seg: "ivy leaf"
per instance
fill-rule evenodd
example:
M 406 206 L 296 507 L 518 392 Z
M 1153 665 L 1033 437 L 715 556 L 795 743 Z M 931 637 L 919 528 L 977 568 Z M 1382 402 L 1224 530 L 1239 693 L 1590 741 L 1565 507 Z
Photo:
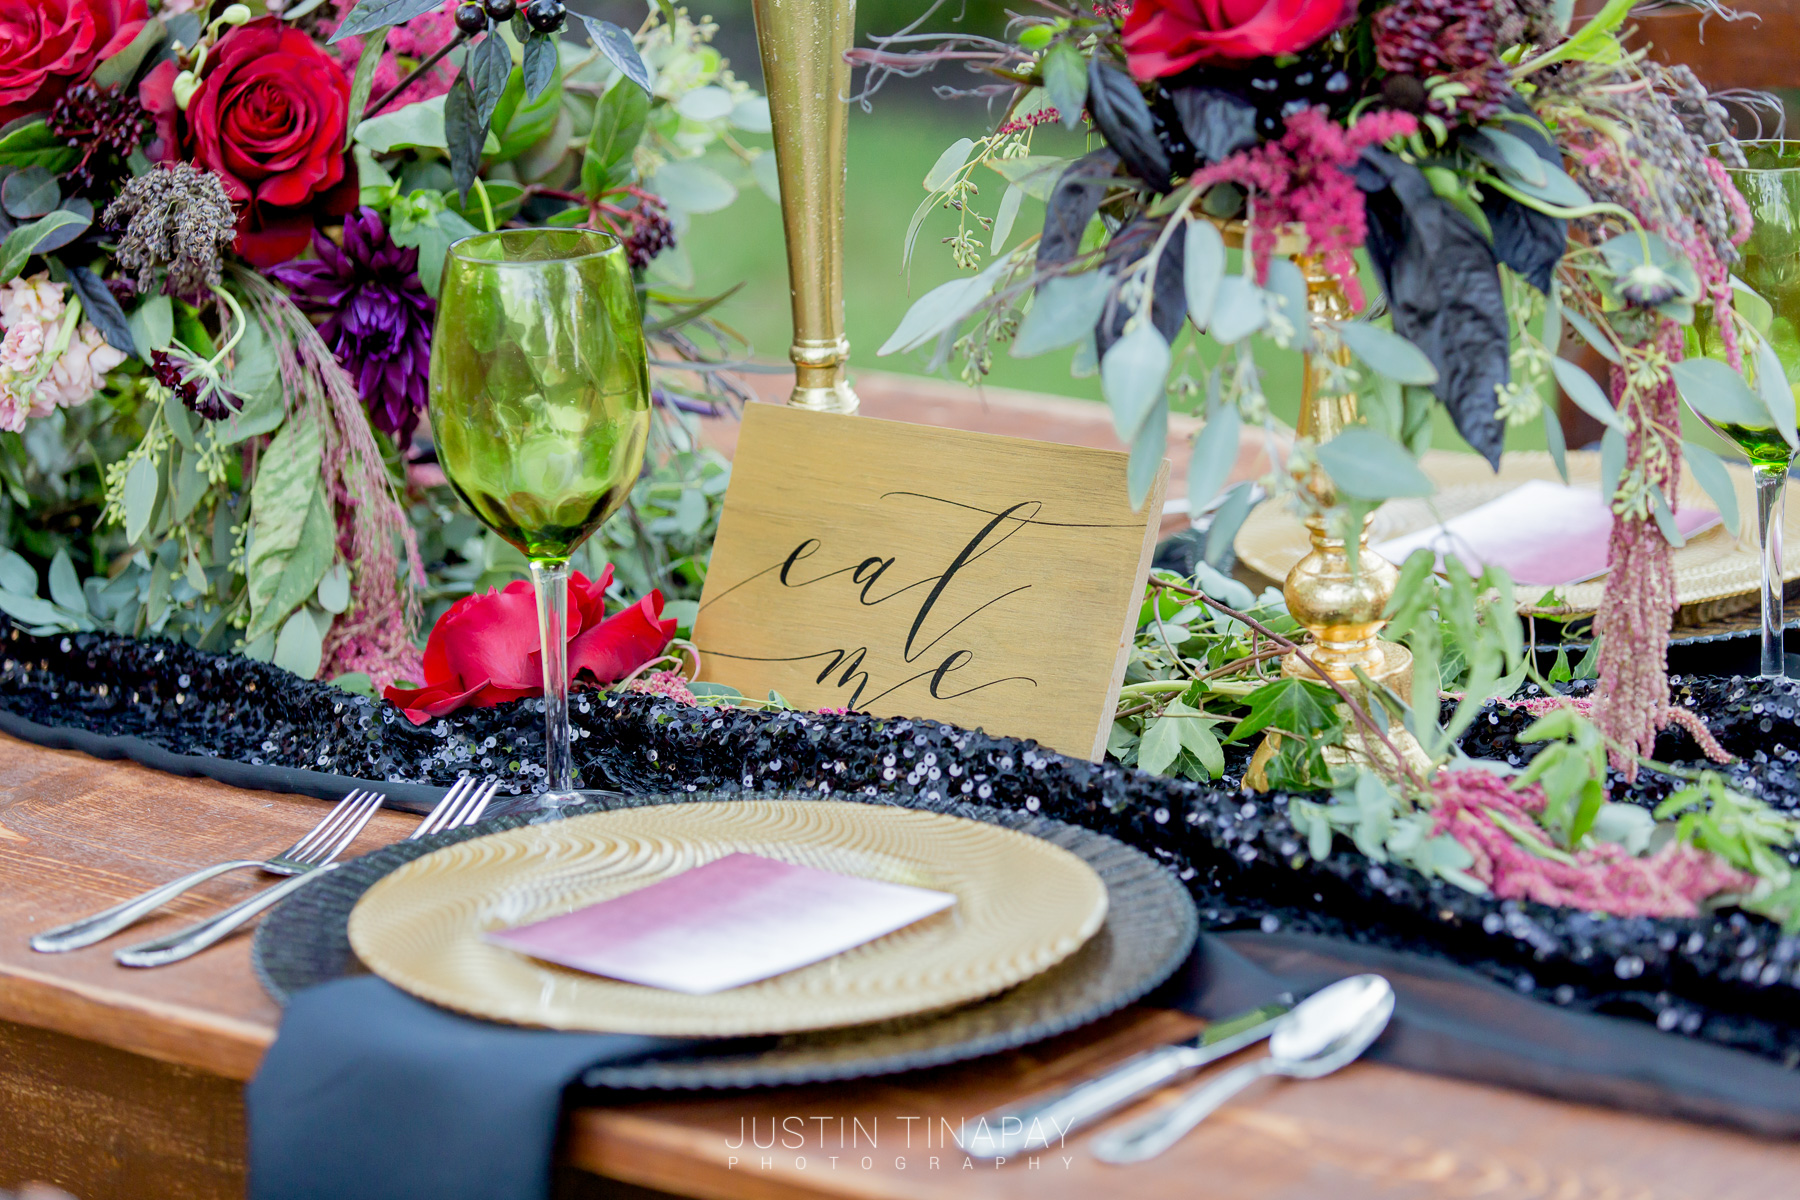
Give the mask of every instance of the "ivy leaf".
M 647 94 L 653 90 L 651 78 L 630 34 L 618 25 L 578 13 L 585 24 L 593 44 L 623 75 Z
M 1736 490 L 1730 473 L 1723 460 L 1710 450 L 1690 442 L 1684 442 L 1682 447 L 1684 459 L 1691 473 L 1717 508 L 1727 532 L 1735 538 L 1739 533 L 1740 515 Z
M 1552 358 L 1552 369 L 1565 394 L 1580 408 L 1609 429 L 1624 430 L 1623 420 L 1606 395 L 1588 373 L 1576 364 L 1560 357 Z
M 1352 426 L 1316 449 L 1317 460 L 1341 493 L 1356 500 L 1377 501 L 1406 496 L 1417 497 L 1432 495 L 1436 487 L 1411 455 L 1397 443 L 1364 426 Z
M 1322 685 L 1298 678 L 1284 678 L 1262 686 L 1244 699 L 1250 711 L 1232 730 L 1226 741 L 1236 742 L 1269 728 L 1307 738 L 1321 731 L 1334 730 L 1341 722 L 1335 713 L 1336 696 Z
M 1064 128 L 1073 131 L 1080 127 L 1088 93 L 1087 61 L 1071 41 L 1063 40 L 1053 45 L 1042 61 L 1041 68 L 1046 93 L 1058 112 L 1059 119 Z
M 85 317 L 94 324 L 109 345 L 125 353 L 135 356 L 139 354 L 126 317 L 117 300 L 99 277 L 87 267 L 77 266 L 70 269 L 70 283 L 81 300 Z M 141 357 L 147 358 L 147 351 Z
M 1179 717 L 1162 716 L 1151 722 L 1139 742 L 1137 765 L 1144 770 L 1156 774 L 1166 774 L 1181 752 L 1182 746 Z
M 407 22 L 413 18 L 441 7 L 441 0 L 359 0 L 329 39 L 329 43 L 335 43 L 347 37 L 358 36 Z
M 1193 708 L 1176 699 L 1165 711 L 1165 719 L 1175 721 L 1182 747 L 1204 768 L 1210 778 L 1218 778 L 1224 771 L 1223 747 L 1211 728 L 1220 720 Z

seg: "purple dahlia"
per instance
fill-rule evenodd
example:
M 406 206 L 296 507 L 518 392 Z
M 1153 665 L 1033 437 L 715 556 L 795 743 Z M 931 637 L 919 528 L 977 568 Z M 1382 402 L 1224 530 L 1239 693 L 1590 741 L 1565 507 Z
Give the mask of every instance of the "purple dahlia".
M 417 269 L 418 249 L 396 246 L 375 210 L 366 206 L 345 218 L 341 248 L 315 229 L 313 237 L 316 259 L 292 262 L 273 269 L 272 275 L 290 290 L 302 310 L 327 316 L 319 331 L 341 365 L 354 377 L 375 427 L 393 436 L 401 449 L 407 446 L 427 401 L 428 364 L 435 304 L 422 286 Z

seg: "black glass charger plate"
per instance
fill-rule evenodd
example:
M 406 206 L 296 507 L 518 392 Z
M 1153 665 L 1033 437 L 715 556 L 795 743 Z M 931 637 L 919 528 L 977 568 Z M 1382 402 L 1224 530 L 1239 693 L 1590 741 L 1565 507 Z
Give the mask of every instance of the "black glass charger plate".
M 1184 886 L 1149 856 L 1101 833 L 1037 816 L 968 804 L 906 805 L 987 822 L 1045 839 L 1087 861 L 1108 888 L 1109 910 L 1102 929 L 1068 960 L 996 996 L 957 1009 L 868 1025 L 710 1046 L 704 1055 L 594 1068 L 582 1080 L 590 1087 L 640 1090 L 734 1089 L 845 1080 L 944 1065 L 1021 1047 L 1087 1025 L 1142 998 L 1169 977 L 1188 955 L 1198 934 L 1198 916 Z M 251 961 L 261 983 L 279 1003 L 306 987 L 364 971 L 348 943 L 347 924 L 351 910 L 368 887 L 396 868 L 444 845 L 522 825 L 528 818 L 521 815 L 488 820 L 477 826 L 394 845 L 357 859 L 303 888 L 264 918 L 255 935 Z M 630 807 L 734 798 L 706 793 L 622 797 L 570 810 L 571 815 Z M 789 793 L 783 799 L 823 800 L 818 794 Z

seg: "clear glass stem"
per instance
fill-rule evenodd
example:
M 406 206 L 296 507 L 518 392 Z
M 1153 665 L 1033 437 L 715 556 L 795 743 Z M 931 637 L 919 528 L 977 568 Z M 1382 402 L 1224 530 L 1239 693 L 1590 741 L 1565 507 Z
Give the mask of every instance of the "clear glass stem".
M 577 801 L 574 793 L 568 696 L 567 619 L 569 568 L 566 560 L 531 562 L 531 570 L 537 597 L 544 681 L 544 704 L 546 743 L 546 773 L 542 806 L 556 807 Z
M 1758 533 L 1761 564 L 1761 677 L 1777 678 L 1785 675 L 1783 599 L 1784 583 L 1782 564 L 1783 507 L 1786 467 L 1756 466 L 1755 472 L 1758 518 Z

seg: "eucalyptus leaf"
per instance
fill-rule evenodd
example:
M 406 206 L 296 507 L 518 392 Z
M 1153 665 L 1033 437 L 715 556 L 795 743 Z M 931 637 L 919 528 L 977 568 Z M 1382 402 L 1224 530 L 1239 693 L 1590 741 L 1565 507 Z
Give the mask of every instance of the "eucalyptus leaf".
M 1659 485 L 1651 488 L 1652 514 L 1661 534 L 1672 548 L 1679 548 L 1685 545 L 1685 538 L 1680 532 L 1667 499 Z
M 1216 512 L 1207 530 L 1204 552 L 1204 560 L 1215 567 L 1225 562 L 1231 553 L 1236 535 L 1251 510 L 1255 484 L 1251 481 L 1244 481 L 1234 486 Z
M 160 481 L 154 463 L 146 456 L 133 462 L 127 473 L 123 489 L 127 543 L 134 545 L 139 543 L 154 517 Z
M 768 100 L 764 97 L 752 95 L 739 100 L 735 104 L 731 113 L 731 124 L 736 128 L 753 133 L 769 133 L 772 129 L 772 116 Z
M 320 581 L 314 597 L 320 608 L 331 614 L 341 614 L 348 608 L 351 595 L 350 589 L 351 581 L 347 565 L 340 561 L 333 564 Z
M 1623 432 L 1615 428 L 1609 428 L 1603 434 L 1600 446 L 1600 492 L 1603 499 L 1609 504 L 1623 481 L 1627 459 L 1627 444 Z
M 1057 183 L 1069 165 L 1069 159 L 1055 156 L 1030 155 L 1020 158 L 991 161 L 989 165 L 1011 184 L 1017 185 L 1025 194 L 1039 200 L 1048 201 L 1055 190 Z
M 675 104 L 675 109 L 682 117 L 699 122 L 707 122 L 727 117 L 733 112 L 735 102 L 730 92 L 724 88 L 716 85 L 706 85 L 687 92 Z
M 26 596 L 7 591 L 0 591 L 0 609 L 17 621 L 29 626 L 55 628 L 65 625 L 63 615 L 55 605 L 34 595 Z
M 27 560 L 11 549 L 0 547 L 0 589 L 19 595 L 35 596 L 39 585 L 36 573 Z
M 1696 413 L 1719 425 L 1730 425 L 1757 429 L 1774 427 L 1775 419 L 1763 399 L 1746 384 L 1741 376 L 1725 363 L 1707 358 L 1694 358 L 1674 364 L 1671 370 L 1681 396 Z
M 1624 430 L 1623 420 L 1600 387 L 1587 372 L 1574 363 L 1555 356 L 1551 361 L 1553 372 L 1564 393 L 1580 408 L 1609 429 Z
M 1547 449 L 1560 476 L 1565 484 L 1569 483 L 1566 442 L 1559 415 L 1554 405 L 1544 403 L 1541 416 Z
M 922 346 L 957 324 L 980 304 L 991 292 L 998 274 L 1007 264 L 1002 260 L 975 276 L 954 279 L 929 291 L 911 306 L 894 332 L 876 353 L 882 355 L 908 351 Z
M 0 283 L 5 283 L 18 276 L 31 256 L 41 248 L 53 248 L 68 243 L 68 231 L 79 232 L 87 228 L 92 222 L 72 212 L 56 209 L 30 223 L 17 226 L 0 243 Z
M 692 159 L 664 163 L 650 181 L 651 189 L 662 196 L 671 210 L 691 214 L 703 214 L 719 211 L 729 206 L 737 197 L 737 189 L 717 171 Z
M 1227 345 L 1233 344 L 1263 328 L 1268 320 L 1266 294 L 1251 281 L 1242 275 L 1232 274 L 1224 277 L 1219 283 L 1207 332 L 1219 343 Z
M 928 192 L 937 192 L 942 190 L 966 163 L 974 145 L 972 139 L 960 138 L 944 150 L 924 178 L 923 185 Z
M 1000 252 L 1011 232 L 1022 204 L 1024 193 L 1017 185 L 1009 184 L 1003 195 L 993 224 L 989 241 L 989 251 L 996 254 Z
M 1741 522 L 1737 493 L 1731 473 L 1722 458 L 1710 450 L 1691 442 L 1684 442 L 1682 447 L 1683 459 L 1695 480 L 1705 491 L 1719 513 L 1724 527 L 1732 537 L 1738 536 Z
M 1364 322 L 1339 323 L 1335 328 L 1345 344 L 1364 363 L 1380 374 L 1399 383 L 1423 386 L 1435 384 L 1439 378 L 1437 370 L 1423 351 L 1405 338 L 1386 329 Z
M 127 322 L 135 344 L 146 358 L 151 351 L 167 349 L 173 337 L 173 311 L 171 298 L 160 292 L 141 301 L 129 316 Z
M 1591 348 L 1609 362 L 1618 365 L 1622 362 L 1620 353 L 1611 340 L 1605 336 L 1582 314 L 1572 309 L 1564 307 L 1562 311 L 1565 321 L 1577 331 Z M 1546 347 L 1554 352 L 1556 347 Z
M 772 150 L 764 150 L 757 154 L 751 164 L 751 173 L 757 184 L 767 197 L 776 203 L 780 203 L 780 190 L 777 158 Z
M 1164 462 L 1168 433 L 1169 408 L 1166 397 L 1159 395 L 1131 445 L 1127 475 L 1129 503 L 1134 512 L 1142 508 L 1153 487 Z
M 1045 91 L 1058 112 L 1059 119 L 1064 128 L 1072 131 L 1081 127 L 1088 89 L 1087 61 L 1073 43 L 1067 40 L 1060 40 L 1052 45 L 1041 61 L 1040 66 Z
M 282 626 L 274 646 L 272 660 L 273 664 L 308 680 L 316 677 L 322 662 L 323 645 L 318 625 L 310 613 L 302 609 L 293 613 Z
M 33 165 L 11 172 L 0 179 L 0 208 L 8 216 L 21 221 L 39 218 L 57 208 L 62 198 L 56 175 L 42 166 Z
M 1221 491 L 1235 466 L 1240 448 L 1242 421 L 1236 405 L 1221 405 L 1196 435 L 1189 463 L 1187 492 L 1190 513 L 1197 513 Z
M 1186 234 L 1186 249 L 1184 261 L 1184 282 L 1189 318 L 1197 328 L 1205 330 L 1211 320 L 1226 268 L 1226 254 L 1222 235 L 1209 220 L 1190 220 Z
M 1757 337 L 1753 354 L 1757 392 L 1773 417 L 1775 424 L 1790 448 L 1800 449 L 1800 433 L 1796 429 L 1796 408 L 1795 397 L 1782 364 L 1767 338 Z
M 1315 452 L 1317 460 L 1343 495 L 1359 500 L 1378 501 L 1399 497 L 1419 497 L 1432 495 L 1437 489 L 1414 458 L 1399 444 L 1364 426 L 1351 426 L 1331 440 L 1318 446 Z
M 1271 312 L 1279 311 L 1294 329 L 1295 341 L 1291 348 L 1304 351 L 1310 348 L 1311 338 L 1307 300 L 1308 288 L 1304 275 L 1290 259 L 1278 257 L 1269 260 L 1267 283 L 1264 289 L 1265 302 Z
M 374 73 L 383 55 L 388 34 L 388 28 L 382 28 L 369 37 L 363 44 L 352 81 L 352 86 L 347 109 L 348 119 L 346 127 L 345 148 L 349 148 L 354 142 L 354 136 L 370 100 Z
M 1758 333 L 1766 337 L 1773 323 L 1774 313 L 1769 301 L 1733 275 L 1730 280 L 1733 291 L 1732 305 L 1734 310 L 1754 327 Z
M 1091 335 L 1114 283 L 1111 272 L 1093 271 L 1079 274 L 1053 276 L 1038 285 L 1030 309 L 1021 322 L 1010 351 L 1013 357 L 1025 358 L 1073 344 Z
M 1111 411 L 1115 430 L 1121 442 L 1133 445 L 1141 429 L 1163 397 L 1171 360 L 1170 345 L 1152 322 L 1144 320 L 1115 341 L 1100 361 L 1103 392 Z
M 81 584 L 66 548 L 58 550 L 50 565 L 48 576 L 50 598 L 60 607 L 73 613 L 85 616 L 89 612 L 87 603 Z

